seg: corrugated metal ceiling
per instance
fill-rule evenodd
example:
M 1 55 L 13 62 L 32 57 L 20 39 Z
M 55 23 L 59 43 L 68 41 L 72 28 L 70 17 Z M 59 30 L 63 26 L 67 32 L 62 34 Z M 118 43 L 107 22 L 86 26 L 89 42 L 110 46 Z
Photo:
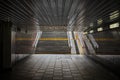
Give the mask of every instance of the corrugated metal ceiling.
M 59 28 L 64 26 L 66 28 L 61 28 L 60 30 L 80 30 L 78 31 L 84 30 L 88 28 L 90 23 L 94 22 L 98 19 L 101 18 L 105 18 L 113 11 L 118 10 L 120 9 L 119 0 L 0 0 L 0 20 L 8 21 L 8 20 L 13 22 L 13 24 L 22 28 L 26 28 L 27 25 L 27 29 L 31 28 L 32 29 L 36 28 L 35 25 L 42 26 L 41 29 L 44 30 L 53 30 L 52 27 L 55 29 L 56 25 L 57 26 L 56 30 L 57 28 L 59 31 Z M 47 28 L 50 26 L 52 28 Z

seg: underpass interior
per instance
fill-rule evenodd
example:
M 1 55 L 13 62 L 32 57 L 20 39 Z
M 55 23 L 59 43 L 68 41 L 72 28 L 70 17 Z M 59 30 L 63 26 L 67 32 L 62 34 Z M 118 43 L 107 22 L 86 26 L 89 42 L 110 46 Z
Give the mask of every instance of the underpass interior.
M 0 41 L 0 72 L 2 75 L 1 79 L 4 80 L 119 80 L 120 71 L 119 67 L 120 67 L 120 25 L 120 0 L 0 0 L 0 32 L 1 36 Z

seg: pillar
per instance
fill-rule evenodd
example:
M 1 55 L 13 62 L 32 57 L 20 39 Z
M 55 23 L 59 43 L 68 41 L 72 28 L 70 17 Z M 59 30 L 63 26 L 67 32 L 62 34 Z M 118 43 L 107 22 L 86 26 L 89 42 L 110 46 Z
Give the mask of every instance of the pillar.
M 1 58 L 1 62 L 0 60 L 1 64 L 1 68 L 7 70 L 7 69 L 11 69 L 11 28 L 12 24 L 13 23 L 9 22 L 0 21 L 0 34 L 1 32 L 0 36 L 1 34 L 0 39 L 0 45 L 1 51 L 0 52 L 1 56 L 0 54 Z

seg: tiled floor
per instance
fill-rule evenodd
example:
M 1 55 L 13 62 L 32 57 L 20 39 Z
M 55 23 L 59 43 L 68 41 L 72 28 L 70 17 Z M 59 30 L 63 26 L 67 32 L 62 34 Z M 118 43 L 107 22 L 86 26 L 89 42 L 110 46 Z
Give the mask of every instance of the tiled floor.
M 28 59 L 21 62 L 14 67 L 12 73 L 10 73 L 11 75 L 12 80 L 119 80 L 116 76 L 109 72 L 101 66 L 100 65 L 93 62 L 86 57 L 85 56 L 71 55 L 33 55 L 28 58 Z

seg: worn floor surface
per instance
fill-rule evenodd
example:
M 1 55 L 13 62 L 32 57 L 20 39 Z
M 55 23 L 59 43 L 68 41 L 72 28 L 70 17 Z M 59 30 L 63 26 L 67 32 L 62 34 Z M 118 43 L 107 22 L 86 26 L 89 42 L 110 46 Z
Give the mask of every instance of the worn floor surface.
M 86 57 L 85 56 L 73 55 L 43 55 L 35 54 L 37 55 L 33 55 L 26 59 L 22 61 L 14 67 L 12 72 L 8 75 L 10 76 L 5 78 L 9 78 L 9 77 L 13 80 L 119 80 L 117 77 L 110 72 L 108 71 L 98 64 L 95 63 Z

